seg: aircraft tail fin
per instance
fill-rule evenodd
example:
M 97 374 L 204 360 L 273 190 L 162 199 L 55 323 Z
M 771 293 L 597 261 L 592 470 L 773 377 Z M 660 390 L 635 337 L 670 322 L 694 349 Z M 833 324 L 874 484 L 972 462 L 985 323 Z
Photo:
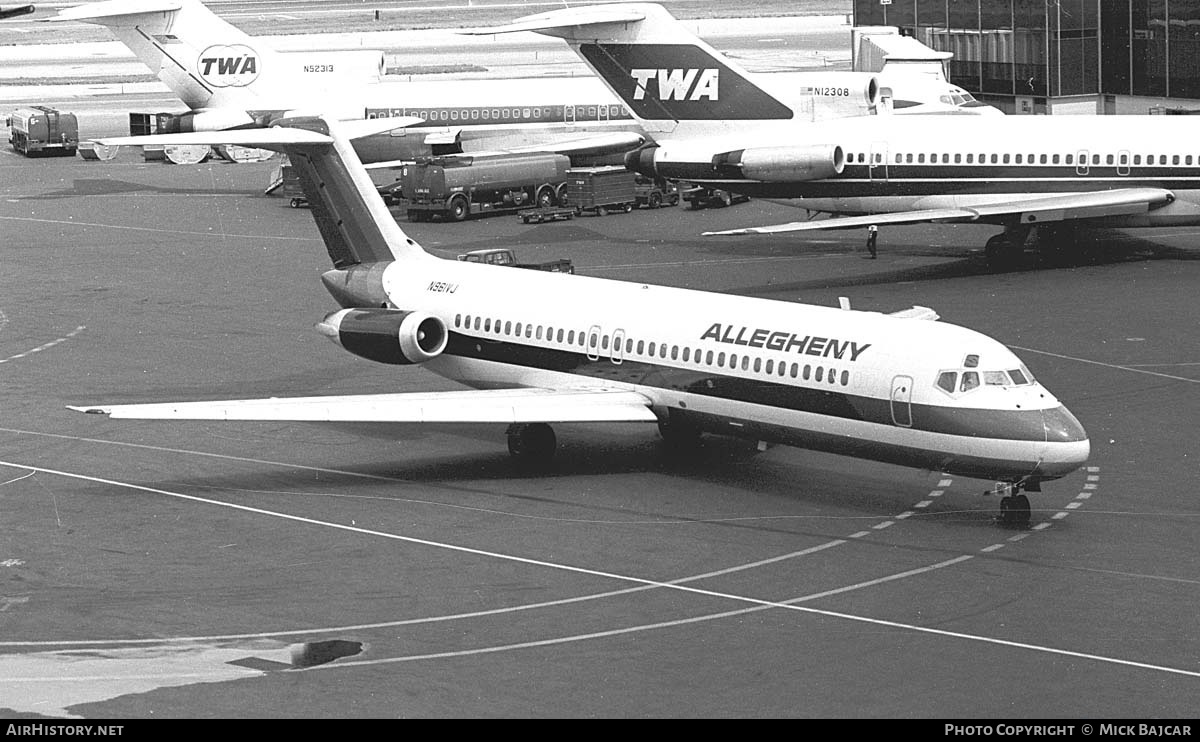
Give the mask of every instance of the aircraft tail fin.
M 648 129 L 655 131 L 671 130 L 677 125 L 690 121 L 692 131 L 708 128 L 714 131 L 748 122 L 794 119 L 794 110 L 751 80 L 753 75 L 690 32 L 661 6 L 645 2 L 564 9 L 522 18 L 509 25 L 461 32 L 478 35 L 530 31 L 563 38 Z M 721 128 L 716 122 L 733 122 Z
M 48 21 L 79 21 L 105 26 L 191 108 L 237 107 L 246 110 L 271 107 L 261 91 L 282 80 L 286 67 L 278 62 L 280 55 L 258 39 L 253 38 L 220 18 L 197 0 L 105 0 L 64 9 Z
M 282 119 L 273 127 L 128 137 L 107 138 L 99 141 L 107 145 L 180 144 L 236 145 L 269 149 L 286 153 L 295 169 L 332 263 L 337 269 L 425 257 L 429 255 L 399 227 L 369 177 L 351 144 L 352 139 L 412 124 L 408 118 L 343 122 L 317 117 Z

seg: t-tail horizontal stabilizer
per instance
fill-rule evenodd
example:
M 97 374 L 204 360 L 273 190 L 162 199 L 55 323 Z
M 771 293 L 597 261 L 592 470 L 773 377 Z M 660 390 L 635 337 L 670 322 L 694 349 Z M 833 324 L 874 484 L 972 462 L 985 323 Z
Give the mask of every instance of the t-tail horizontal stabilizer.
M 426 253 L 400 229 L 352 147 L 350 139 L 390 130 L 414 120 L 403 118 L 361 120 L 345 122 L 314 117 L 284 119 L 273 127 L 114 138 L 98 140 L 103 144 L 223 144 L 265 148 L 288 153 L 335 269 L 340 269 L 401 259 L 427 257 Z

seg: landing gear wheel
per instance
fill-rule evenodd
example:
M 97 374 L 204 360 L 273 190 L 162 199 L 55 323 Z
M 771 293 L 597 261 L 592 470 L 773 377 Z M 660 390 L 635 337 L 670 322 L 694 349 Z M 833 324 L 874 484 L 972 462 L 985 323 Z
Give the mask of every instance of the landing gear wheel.
M 718 191 L 718 197 L 721 207 L 728 207 L 732 205 L 732 197 L 730 193 L 726 191 Z
M 1004 526 L 1012 528 L 1028 528 L 1031 518 L 1031 509 L 1028 497 L 1022 493 L 1004 497 L 1000 500 L 1000 508 L 999 523 Z
M 1001 234 L 990 237 L 985 246 L 985 257 L 989 263 L 999 267 L 1012 266 L 1016 261 L 1021 252 L 1021 244 L 1013 240 L 1006 234 Z
M 556 436 L 551 427 L 544 423 L 510 425 L 506 432 L 509 452 L 521 465 L 536 465 L 543 466 L 549 463 L 554 455 L 556 447 Z

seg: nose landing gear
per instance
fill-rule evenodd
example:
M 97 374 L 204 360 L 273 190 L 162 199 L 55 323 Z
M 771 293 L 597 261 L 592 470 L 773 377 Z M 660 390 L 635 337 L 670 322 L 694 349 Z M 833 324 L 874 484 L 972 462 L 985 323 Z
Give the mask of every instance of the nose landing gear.
M 1029 527 L 1031 519 L 1031 508 L 1029 499 L 1021 490 L 1039 491 L 1038 482 L 1019 481 L 1010 483 L 1006 482 L 997 482 L 995 488 L 988 494 L 995 493 L 1001 494 L 1000 507 L 996 522 L 1000 525 L 1008 528 L 1025 529 Z

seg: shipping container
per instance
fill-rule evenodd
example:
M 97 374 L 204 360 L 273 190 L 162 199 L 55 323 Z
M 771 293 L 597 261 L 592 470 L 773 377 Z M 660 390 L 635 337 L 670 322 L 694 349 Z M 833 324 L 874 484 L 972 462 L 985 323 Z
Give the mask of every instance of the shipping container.
M 597 215 L 602 215 L 610 211 L 631 212 L 637 202 L 635 174 L 622 166 L 602 166 L 586 168 L 574 168 L 567 171 L 567 180 L 566 197 L 569 204 L 575 208 L 577 213 L 591 212 Z

